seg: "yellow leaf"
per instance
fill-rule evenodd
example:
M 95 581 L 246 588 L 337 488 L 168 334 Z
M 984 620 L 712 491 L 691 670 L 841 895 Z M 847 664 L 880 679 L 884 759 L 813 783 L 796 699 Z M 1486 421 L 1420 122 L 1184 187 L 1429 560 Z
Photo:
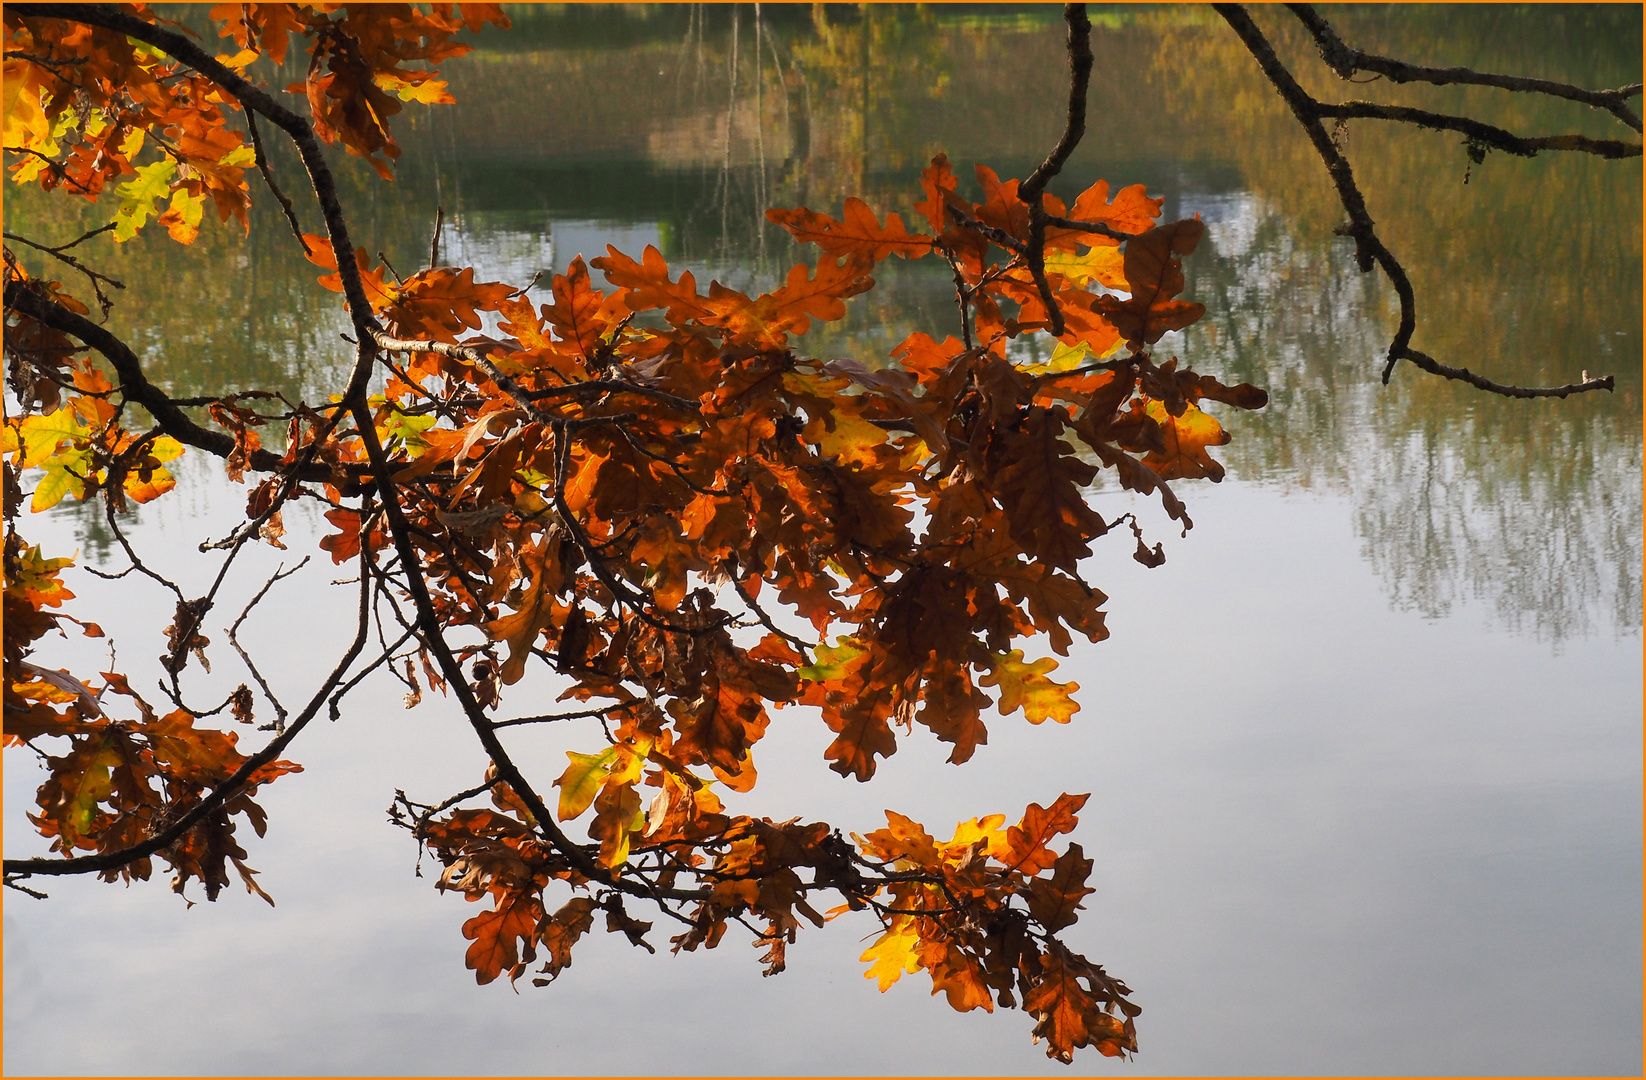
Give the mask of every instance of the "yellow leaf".
M 655 739 L 646 735 L 635 735 L 625 742 L 617 744 L 613 749 L 617 750 L 616 761 L 607 780 L 607 785 L 632 784 L 639 780 Z
M 203 216 L 204 205 L 208 197 L 204 194 L 192 195 L 183 187 L 172 193 L 168 209 L 158 219 L 159 223 L 167 227 L 169 235 L 179 243 L 190 244 L 197 237 Z
M 1022 707 L 1028 720 L 1037 726 L 1049 717 L 1060 723 L 1067 723 L 1079 706 L 1070 697 L 1079 687 L 1078 682 L 1055 683 L 1045 675 L 1057 667 L 1057 661 L 1047 658 L 1024 664 L 1022 650 L 1013 650 L 1004 654 L 993 654 L 996 662 L 992 670 L 978 681 L 982 686 L 1001 688 L 998 708 L 1002 714 L 1009 714 Z
M 1058 342 L 1046 366 L 1047 371 L 1060 372 L 1072 370 L 1087 362 L 1092 353 L 1090 346 L 1083 341 L 1073 346 Z
M 395 409 L 391 409 L 379 418 L 377 428 L 380 439 L 391 449 L 402 448 L 409 458 L 415 459 L 428 450 L 431 444 L 422 434 L 433 427 L 439 418 L 434 415 L 410 415 Z
M 1003 814 L 991 814 L 980 819 L 975 818 L 957 825 L 954 838 L 945 846 L 951 854 L 958 855 L 980 840 L 987 841 L 987 853 L 992 856 L 1003 852 L 1008 844 L 1007 834 L 1001 827 L 1006 820 Z
M 123 757 L 115 747 L 106 742 L 86 764 L 80 784 L 73 790 L 63 817 L 79 835 L 65 839 L 76 840 L 90 833 L 97 811 L 98 803 L 109 796 L 112 790 L 112 770 L 123 763 Z
M 44 465 L 44 474 L 35 489 L 30 506 L 31 512 L 38 513 L 57 505 L 64 497 L 71 494 L 78 498 L 84 498 L 86 482 L 84 477 L 69 470 L 61 460 L 54 460 Z
M 859 959 L 872 964 L 864 977 L 879 980 L 879 990 L 883 993 L 905 973 L 912 973 L 919 969 L 918 937 L 913 918 L 906 916 L 894 916 L 891 926 Z
M 632 836 L 644 832 L 645 820 L 643 804 L 632 784 L 613 785 L 608 784 L 595 801 L 596 816 L 589 828 L 590 837 L 601 840 L 601 848 L 598 858 L 602 865 L 615 870 L 626 862 Z
M 598 754 L 590 755 L 567 751 L 571 764 L 555 783 L 561 790 L 557 812 L 560 821 L 572 820 L 585 812 L 601 789 L 618 758 L 620 747 L 612 746 Z
M 877 459 L 875 449 L 887 442 L 887 431 L 850 412 L 844 404 L 850 399 L 841 398 L 827 421 L 823 416 L 814 417 L 803 430 L 803 438 L 810 444 L 817 446 L 822 457 L 838 459 L 843 464 L 874 464 Z M 832 430 L 828 425 L 832 421 Z
M 1094 279 L 1108 288 L 1129 292 L 1129 287 L 1123 275 L 1123 250 L 1117 246 L 1101 246 L 1087 249 L 1086 253 L 1054 252 L 1045 256 L 1045 268 L 1048 273 L 1060 274 L 1072 284 L 1083 286 Z
M 59 409 L 52 414 L 30 416 L 10 424 L 21 440 L 22 460 L 15 463 L 21 468 L 39 467 L 56 454 L 64 441 L 79 442 L 86 438 L 87 432 L 72 409 Z
M 22 59 L 4 60 L 4 139 L 7 146 L 26 146 L 35 149 L 35 144 L 49 138 L 51 125 L 45 114 L 38 84 L 28 78 L 30 63 Z
M 215 57 L 219 62 L 243 75 L 246 67 L 260 55 L 258 50 L 248 47 L 231 56 L 226 54 L 220 54 Z
M 169 157 L 137 169 L 135 178 L 117 187 L 115 192 L 123 199 L 115 218 L 116 226 L 113 236 L 117 242 L 124 242 L 133 238 L 154 212 L 156 203 L 169 194 L 171 182 L 177 171 L 177 166 Z
M 184 447 L 179 441 L 170 436 L 162 435 L 151 441 L 145 449 L 146 455 L 158 462 L 168 462 L 176 459 L 184 453 Z
M 447 81 L 430 78 L 417 83 L 385 73 L 378 73 L 374 78 L 374 82 L 382 89 L 395 93 L 401 100 L 426 104 L 452 104 L 455 100 L 447 90 Z

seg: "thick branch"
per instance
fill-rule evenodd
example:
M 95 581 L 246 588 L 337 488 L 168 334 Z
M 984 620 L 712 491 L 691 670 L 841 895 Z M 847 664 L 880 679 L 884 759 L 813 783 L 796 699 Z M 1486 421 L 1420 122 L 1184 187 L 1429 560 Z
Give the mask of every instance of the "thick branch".
M 379 477 L 379 492 L 394 545 L 404 571 L 407 590 L 413 602 L 420 639 L 434 658 L 464 714 L 501 778 L 520 796 L 547 841 L 584 876 L 618 890 L 645 897 L 652 897 L 652 890 L 625 879 L 615 878 L 592 858 L 583 847 L 572 842 L 558 826 L 551 811 L 510 758 L 476 697 L 460 664 L 445 642 L 442 626 L 421 571 L 421 561 L 411 543 L 408 523 L 399 502 L 399 494 L 389 476 L 391 471 L 371 417 L 363 405 L 355 405 L 354 414 L 372 464 Z
M 28 16 L 63 19 L 112 30 L 155 47 L 210 79 L 249 110 L 257 112 L 285 131 L 297 148 L 309 174 L 311 186 L 320 205 L 353 321 L 360 337 L 354 369 L 333 419 L 339 417 L 358 399 L 363 401 L 375 358 L 367 331 L 376 324 L 356 262 L 334 178 L 310 123 L 222 63 L 183 34 L 163 28 L 113 7 L 84 4 L 42 4 L 29 6 Z
M 74 336 L 104 357 L 117 372 L 120 390 L 127 400 L 143 405 L 167 434 L 184 444 L 226 459 L 235 451 L 235 439 L 228 434 L 201 427 L 179 407 L 171 397 L 148 381 L 139 358 L 124 342 L 102 326 L 30 289 L 25 282 L 13 279 L 5 283 L 4 307 L 23 313 L 48 326 Z M 260 472 L 283 472 L 297 480 L 336 481 L 338 471 L 328 465 L 310 462 L 289 463 L 270 451 L 259 448 L 247 454 L 247 467 Z
M 1084 135 L 1090 72 L 1094 63 L 1090 45 L 1091 26 L 1083 3 L 1071 3 L 1064 6 L 1064 17 L 1068 25 L 1067 45 L 1070 73 L 1070 86 L 1065 129 L 1057 144 L 1038 168 L 1019 188 L 1019 198 L 1031 207 L 1037 204 L 1048 182 L 1057 175 Z
M 1022 253 L 1046 311 L 1052 336 L 1061 337 L 1065 331 L 1065 320 L 1045 272 L 1044 259 L 1045 233 L 1048 223 L 1043 194 L 1046 184 L 1058 173 L 1084 135 L 1089 77 L 1093 62 L 1090 46 L 1090 24 L 1084 4 L 1065 4 L 1064 14 L 1068 27 L 1067 44 L 1070 72 L 1070 92 L 1064 133 L 1051 153 L 1019 189 L 1019 198 L 1029 207 L 1029 241 Z

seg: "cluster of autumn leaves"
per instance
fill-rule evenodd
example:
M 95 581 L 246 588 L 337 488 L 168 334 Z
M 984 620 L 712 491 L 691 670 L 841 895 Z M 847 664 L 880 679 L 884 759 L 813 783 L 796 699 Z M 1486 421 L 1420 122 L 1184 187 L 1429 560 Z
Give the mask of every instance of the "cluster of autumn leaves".
M 864 957 L 881 988 L 920 969 L 957 1009 L 1021 1006 L 1063 1061 L 1080 1045 L 1113 1055 L 1136 1047 L 1127 988 L 1063 944 L 1093 866 L 1076 845 L 1053 851 L 1086 798 L 1064 795 L 1007 828 L 1000 814 L 963 823 L 947 844 L 893 812 L 887 828 L 850 840 L 828 826 L 728 814 L 715 787 L 748 793 L 772 708 L 810 706 L 835 735 L 825 754 L 835 772 L 866 781 L 918 724 L 965 763 L 987 739 L 984 710 L 1068 722 L 1077 684 L 1052 680 L 1053 658 L 1027 659 L 1017 642 L 1045 640 L 1056 654 L 1104 637 L 1102 594 L 1079 574 L 1093 540 L 1129 522 L 1140 562 L 1158 564 L 1134 517 L 1109 522 L 1086 503 L 1086 488 L 1104 470 L 1190 526 L 1170 481 L 1223 475 L 1207 451 L 1229 438 L 1200 402 L 1260 408 L 1264 392 L 1156 362 L 1149 347 L 1202 312 L 1177 296 L 1202 227 L 1195 219 L 1156 226 L 1162 201 L 1097 182 L 1071 205 L 1043 196 L 1056 225 L 1036 236 L 1016 184 L 978 166 L 982 203 L 967 200 L 942 156 L 922 174 L 924 234 L 849 198 L 840 220 L 802 208 L 768 216 L 822 255 L 758 297 L 671 271 L 655 247 L 636 259 L 614 250 L 554 277 L 546 304 L 465 268 L 431 267 L 403 279 L 354 250 L 386 381 L 369 406 L 389 472 L 375 471 L 365 433 L 305 407 L 271 418 L 228 393 L 207 414 L 233 441 L 224 466 L 243 483 L 270 422 L 286 421 L 283 461 L 323 469 L 305 488 L 331 505 L 323 550 L 381 576 L 418 574 L 440 625 L 471 644 L 420 641 L 398 658 L 418 699 L 414 655 L 433 689 L 448 688 L 430 653 L 453 648 L 469 666 L 477 708 L 493 712 L 534 666 L 560 679 L 561 699 L 603 725 L 587 753 L 570 752 L 550 824 L 494 772 L 485 778 L 492 809 L 402 803 L 404 821 L 445 866 L 439 886 L 491 904 L 463 925 L 477 979 L 556 978 L 600 911 L 609 930 L 651 948 L 624 898 L 650 900 L 683 925 L 675 950 L 714 946 L 734 921 L 753 930 L 768 973 L 781 970 L 800 923 L 871 910 L 884 930 Z M 159 717 L 112 672 L 103 688 L 131 696 L 140 719 L 110 719 L 87 683 L 24 660 L 62 617 L 64 565 L 24 546 L 12 526 L 23 470 L 39 469 L 32 510 L 66 497 L 155 498 L 173 484 L 163 465 L 183 449 L 166 431 L 125 431 L 123 395 L 73 338 L 7 307 L 8 350 L 37 375 L 6 427 L 6 744 L 64 736 L 71 752 L 50 759 L 36 823 L 60 851 L 115 852 L 140 840 L 244 764 L 232 734 L 194 728 L 186 709 Z M 19 148 L 12 176 L 94 196 L 120 174 L 117 238 L 153 216 L 187 243 L 204 198 L 243 220 L 250 150 L 225 123 L 234 101 L 218 85 L 117 33 L 6 10 L 6 148 Z M 456 55 L 455 29 L 505 21 L 492 8 L 256 4 L 212 9 L 241 53 L 220 60 L 239 73 L 260 55 L 280 61 L 291 33 L 307 36 L 312 130 L 386 168 L 398 152 L 384 125 L 396 100 L 445 101 L 434 71 L 402 66 Z M 796 344 L 815 320 L 839 319 L 882 259 L 945 259 L 962 305 L 961 337 L 911 334 L 881 363 L 809 359 Z M 296 766 L 278 760 L 162 857 L 216 896 L 228 860 L 256 890 L 228 815 L 264 825 L 251 791 Z M 396 499 L 417 566 L 376 567 L 394 542 L 380 505 Z M 345 291 L 329 236 L 300 237 L 326 288 Z M 291 478 L 277 472 L 253 484 L 247 514 L 255 519 L 288 494 Z M 76 309 L 59 285 L 29 278 L 8 251 L 8 284 Z M 1052 326 L 1051 299 L 1064 327 L 1048 360 L 1031 360 L 1019 342 Z M 205 645 L 180 608 L 172 656 Z M 590 844 L 569 851 L 557 823 L 586 820 Z M 146 138 L 165 151 L 151 166 L 137 163 Z M 108 872 L 146 877 L 146 858 Z M 825 892 L 843 902 L 821 914 L 811 901 Z M 277 514 L 262 535 L 280 543 Z

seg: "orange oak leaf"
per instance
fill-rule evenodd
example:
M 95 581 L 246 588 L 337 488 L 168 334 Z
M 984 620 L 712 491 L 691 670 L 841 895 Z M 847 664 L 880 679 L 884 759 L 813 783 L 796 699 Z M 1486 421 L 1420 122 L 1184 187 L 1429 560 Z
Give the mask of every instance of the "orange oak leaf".
M 466 966 L 475 972 L 476 982 L 482 985 L 492 982 L 504 971 L 514 968 L 520 961 L 522 942 L 529 948 L 536 942 L 539 921 L 543 913 L 540 901 L 536 895 L 510 892 L 500 896 L 492 910 L 482 912 L 464 923 L 463 936 L 472 941 L 465 954 Z
M 534 985 L 542 986 L 553 980 L 572 963 L 571 947 L 592 927 L 595 901 L 588 897 L 573 897 L 550 917 L 544 919 L 539 928 L 541 942 L 547 954 L 542 971 L 548 978 L 533 978 Z
M 1055 858 L 1046 847 L 1047 842 L 1058 834 L 1072 832 L 1078 821 L 1077 813 L 1089 798 L 1089 794 L 1071 795 L 1064 793 L 1048 808 L 1031 802 L 1021 822 L 1008 828 L 1006 848 L 1001 860 L 1010 868 L 1031 876 L 1054 866 Z
M 1091 1044 L 1091 1036 L 1087 1024 L 1088 1015 L 1096 1011 L 1096 1002 L 1056 953 L 1049 953 L 1042 959 L 1042 971 L 1024 997 L 1023 1008 L 1037 1018 L 1034 1035 L 1047 1041 L 1047 1054 L 1065 1063 L 1071 1062 L 1074 1048 Z
M 804 208 L 767 210 L 767 218 L 785 229 L 799 241 L 816 244 L 830 255 L 839 256 L 862 253 L 874 262 L 895 254 L 903 258 L 918 257 L 931 251 L 932 238 L 921 234 L 909 234 L 898 213 L 888 212 L 884 227 L 864 201 L 852 195 L 845 200 L 841 221 Z

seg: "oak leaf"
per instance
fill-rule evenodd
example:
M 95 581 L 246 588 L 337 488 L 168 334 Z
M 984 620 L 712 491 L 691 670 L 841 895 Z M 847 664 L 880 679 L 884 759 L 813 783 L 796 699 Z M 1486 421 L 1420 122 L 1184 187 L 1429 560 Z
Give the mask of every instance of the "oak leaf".
M 913 973 L 921 968 L 918 948 L 920 940 L 911 917 L 894 915 L 888 928 L 859 959 L 872 964 L 863 977 L 878 980 L 879 990 L 883 993 L 905 973 Z
M 1056 683 L 1045 676 L 1059 665 L 1049 657 L 1024 664 L 1021 649 L 993 657 L 995 666 L 980 681 L 981 685 L 1000 688 L 998 707 L 1003 714 L 1009 714 L 1021 707 L 1030 723 L 1038 725 L 1050 717 L 1060 723 L 1068 723 L 1079 707 L 1071 695 L 1080 688 L 1078 682 Z
M 1041 973 L 1024 996 L 1022 1008 L 1036 1017 L 1035 1037 L 1048 1040 L 1047 1054 L 1065 1063 L 1071 1062 L 1073 1049 L 1092 1044 L 1087 1024 L 1088 1014 L 1095 1012 L 1096 1002 L 1054 951 L 1043 958 Z
M 898 213 L 888 212 L 884 227 L 864 201 L 852 195 L 845 200 L 841 220 L 805 209 L 770 209 L 765 213 L 768 219 L 784 228 L 800 242 L 816 244 L 829 254 L 838 256 L 861 252 L 875 262 L 894 254 L 903 258 L 918 257 L 931 251 L 932 237 L 908 233 Z
M 509 892 L 497 898 L 495 907 L 466 921 L 462 927 L 463 936 L 473 942 L 466 951 L 465 960 L 467 967 L 475 972 L 476 982 L 482 985 L 492 982 L 505 970 L 513 969 L 520 961 L 522 941 L 529 947 L 535 942 L 542 913 L 541 903 L 536 894 Z
M 1173 299 L 1185 286 L 1180 257 L 1192 253 L 1204 233 L 1204 225 L 1197 219 L 1188 219 L 1152 229 L 1126 242 L 1123 268 L 1132 295 L 1126 301 L 1107 295 L 1098 299 L 1095 309 L 1116 326 L 1124 337 L 1135 344 L 1154 343 L 1167 331 L 1182 329 L 1198 320 L 1204 312 L 1204 305 Z
M 1093 866 L 1093 860 L 1084 858 L 1080 844 L 1073 844 L 1059 857 L 1048 876 L 1038 876 L 1030 880 L 1028 902 L 1030 913 L 1051 933 L 1074 923 L 1077 919 L 1076 910 L 1082 908 L 1081 899 L 1095 891 L 1085 884 Z
M 1187 403 L 1181 416 L 1171 416 L 1162 403 L 1153 401 L 1148 404 L 1148 415 L 1159 425 L 1164 445 L 1161 450 L 1150 452 L 1142 461 L 1163 479 L 1202 478 L 1217 482 L 1225 475 L 1224 467 L 1207 453 L 1207 447 L 1226 445 L 1232 438 L 1212 416 Z

